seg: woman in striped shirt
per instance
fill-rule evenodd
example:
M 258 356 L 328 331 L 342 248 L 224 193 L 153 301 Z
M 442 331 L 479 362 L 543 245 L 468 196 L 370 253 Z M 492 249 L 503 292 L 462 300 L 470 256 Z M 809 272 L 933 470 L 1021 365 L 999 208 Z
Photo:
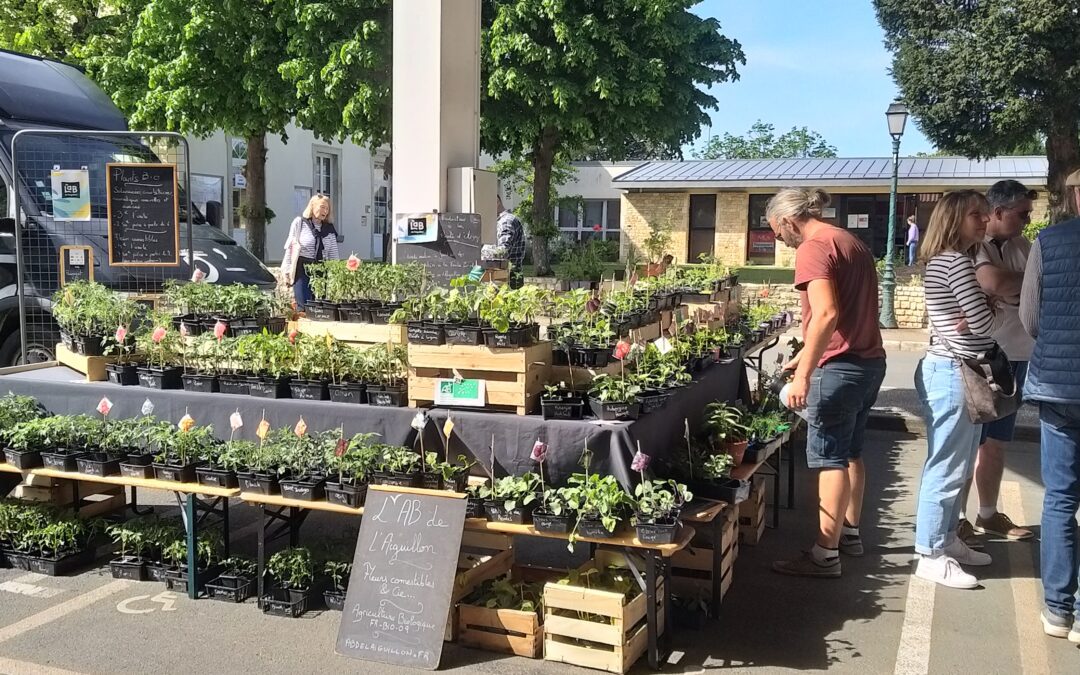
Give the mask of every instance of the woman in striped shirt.
M 294 219 L 290 227 L 289 235 L 285 245 L 285 253 L 281 268 L 285 274 L 285 282 L 293 286 L 297 311 L 303 311 L 305 307 L 313 298 L 306 269 L 308 264 L 325 260 L 335 260 L 340 258 L 336 230 L 331 220 L 332 210 L 329 198 L 317 193 L 309 201 L 301 216 Z
M 915 575 L 949 587 L 970 589 L 978 586 L 977 579 L 963 570 L 960 565 L 990 565 L 990 555 L 971 550 L 956 534 L 964 484 L 972 475 L 982 427 L 968 418 L 958 357 L 972 357 L 995 346 L 990 334 L 1002 324 L 1003 316 L 994 299 L 985 296 L 976 278 L 973 261 L 976 247 L 983 239 L 989 212 L 985 197 L 976 191 L 966 190 L 946 194 L 935 207 L 922 243 L 921 256 L 926 265 L 924 280 L 926 305 L 931 327 L 931 343 L 915 374 L 915 385 L 923 405 L 928 437 L 928 455 L 923 471 L 918 502 L 915 551 L 921 555 Z

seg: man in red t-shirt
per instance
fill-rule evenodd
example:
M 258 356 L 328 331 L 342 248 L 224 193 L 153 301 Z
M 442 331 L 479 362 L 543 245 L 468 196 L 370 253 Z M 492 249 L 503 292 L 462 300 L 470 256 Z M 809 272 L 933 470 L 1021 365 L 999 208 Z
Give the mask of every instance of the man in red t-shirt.
M 859 529 L 866 475 L 861 457 L 865 425 L 885 375 L 885 355 L 878 323 L 878 282 L 873 255 L 857 237 L 822 220 L 822 209 L 829 205 L 829 195 L 822 190 L 789 188 L 781 191 L 768 203 L 767 220 L 779 239 L 797 249 L 794 286 L 801 292 L 804 348 L 785 368 L 793 372 L 787 403 L 792 409 L 805 409 L 807 424 L 807 461 L 810 468 L 819 469 L 819 532 L 812 550 L 793 560 L 774 563 L 774 571 L 797 576 L 838 577 L 841 573 L 839 553 L 860 557 L 864 551 Z

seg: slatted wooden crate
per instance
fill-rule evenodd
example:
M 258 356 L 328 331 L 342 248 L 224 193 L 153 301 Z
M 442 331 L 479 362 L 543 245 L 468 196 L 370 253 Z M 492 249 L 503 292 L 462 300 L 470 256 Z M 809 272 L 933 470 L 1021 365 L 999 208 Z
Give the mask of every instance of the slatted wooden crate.
M 106 356 L 84 356 L 74 353 L 61 343 L 58 343 L 55 348 L 56 359 L 60 364 L 85 375 L 87 382 L 103 381 L 107 379 L 106 365 L 117 361 L 116 357 Z
M 485 581 L 507 573 L 513 566 L 513 551 L 510 547 L 512 539 L 506 535 L 492 534 L 486 537 L 477 535 L 483 535 L 488 533 L 465 532 L 463 537 L 457 565 L 457 572 L 451 597 L 451 606 L 444 636 L 444 640 L 453 642 L 458 639 L 458 603 Z
M 751 490 L 748 499 L 739 505 L 739 532 L 742 543 L 753 546 L 759 542 L 765 528 L 765 490 L 763 482 L 755 481 L 754 485 Z
M 677 594 L 703 598 L 711 600 L 714 586 L 717 581 L 714 575 L 714 560 L 716 555 L 721 555 L 721 566 L 719 582 L 721 599 L 726 595 L 733 581 L 734 563 L 737 557 L 739 535 L 737 527 L 737 513 L 735 509 L 728 509 L 722 517 L 725 519 L 720 542 L 713 542 L 711 536 L 701 534 L 710 532 L 711 528 L 701 528 L 692 545 L 676 553 L 671 560 L 671 575 L 673 592 Z
M 311 335 L 320 336 L 328 334 L 339 341 L 362 347 L 378 344 L 394 343 L 399 345 L 406 342 L 406 326 L 399 324 L 382 324 L 318 321 L 301 318 L 296 323 L 297 330 L 301 333 Z
M 646 596 L 642 593 L 628 602 L 622 593 L 554 583 L 547 583 L 544 593 L 544 659 L 621 674 L 626 673 L 646 650 L 648 641 Z M 664 627 L 664 607 L 661 601 L 658 611 L 658 626 Z M 664 598 L 663 582 L 658 581 L 657 598 Z M 597 563 L 589 561 L 580 571 L 596 568 Z
M 494 609 L 462 603 L 458 607 L 458 642 L 463 645 L 484 650 L 540 659 L 543 655 L 543 633 L 542 616 L 537 612 L 502 609 Z M 551 581 L 565 575 L 565 570 L 516 566 L 512 568 L 510 578 L 516 583 L 533 583 Z
M 410 407 L 427 407 L 433 405 L 438 380 L 456 378 L 484 380 L 486 389 L 486 411 L 513 412 L 520 415 L 530 414 L 538 408 L 540 394 L 549 378 L 553 344 L 543 341 L 528 347 L 513 349 L 494 349 L 483 346 L 443 345 L 439 346 L 408 344 Z

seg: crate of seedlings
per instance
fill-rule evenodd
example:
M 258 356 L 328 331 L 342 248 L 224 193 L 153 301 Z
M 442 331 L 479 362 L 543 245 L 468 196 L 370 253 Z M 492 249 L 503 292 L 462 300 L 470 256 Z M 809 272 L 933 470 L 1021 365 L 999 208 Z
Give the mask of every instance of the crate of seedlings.
M 205 585 L 208 597 L 226 602 L 238 603 L 242 602 L 253 594 L 257 572 L 257 564 L 249 558 L 241 556 L 234 556 L 223 560 L 220 564 L 220 574 Z
M 458 605 L 458 643 L 471 647 L 532 658 L 541 658 L 543 654 L 542 603 L 544 582 L 528 582 L 511 575 L 505 575 L 484 582 Z
M 474 543 L 464 538 L 459 554 L 453 592 L 451 598 L 451 608 L 445 634 L 445 640 L 453 642 L 458 638 L 457 606 L 464 598 L 472 593 L 484 582 L 506 574 L 512 568 L 514 560 L 513 550 L 508 547 L 491 548 L 498 542 L 482 542 Z
M 267 563 L 267 571 L 271 584 L 261 599 L 263 613 L 291 618 L 297 618 L 306 612 L 311 604 L 311 597 L 314 581 L 314 562 L 310 551 L 306 548 L 298 547 L 278 552 L 271 556 Z
M 647 649 L 647 601 L 629 570 L 619 566 L 604 566 L 602 561 L 591 561 L 560 581 L 546 584 L 544 591 L 544 659 L 621 674 L 626 673 Z M 659 599 L 658 626 L 664 627 L 663 604 Z M 656 597 L 661 600 L 664 596 L 663 583 L 658 579 Z

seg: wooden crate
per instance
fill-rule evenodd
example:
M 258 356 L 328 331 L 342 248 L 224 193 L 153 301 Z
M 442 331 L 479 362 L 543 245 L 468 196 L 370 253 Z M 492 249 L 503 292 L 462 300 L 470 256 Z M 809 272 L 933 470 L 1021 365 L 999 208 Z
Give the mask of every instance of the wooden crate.
M 538 613 L 504 609 L 491 609 L 461 603 L 458 607 L 458 642 L 466 646 L 497 652 L 537 659 L 543 657 L 543 629 Z
M 625 596 L 620 593 L 553 583 L 547 583 L 544 592 L 544 659 L 621 674 L 626 673 L 647 649 L 648 640 L 646 595 L 642 594 L 627 602 Z M 604 622 L 562 615 L 560 612 L 589 613 L 602 618 Z M 664 607 L 662 601 L 658 611 L 658 627 L 664 627 Z M 657 597 L 662 599 L 664 595 L 663 583 L 658 581 Z M 580 568 L 584 571 L 597 567 L 594 561 Z
M 444 635 L 444 641 L 455 642 L 458 638 L 458 603 L 474 591 L 485 581 L 507 573 L 513 567 L 513 550 L 498 550 L 467 545 L 463 541 L 457 564 L 457 572 L 451 597 L 451 606 Z
M 747 500 L 740 504 L 739 515 L 739 530 L 741 542 L 750 545 L 755 545 L 759 542 L 765 528 L 765 492 L 763 484 L 755 483 Z
M 369 345 L 390 343 L 401 344 L 406 343 L 406 326 L 399 324 L 382 324 L 318 321 L 302 318 L 297 321 L 296 329 L 301 333 L 318 336 L 329 334 L 338 341 L 353 344 L 359 347 L 364 347 Z
M 485 380 L 487 404 L 484 409 L 488 411 L 512 412 L 520 415 L 531 414 L 538 406 L 540 395 L 549 378 L 552 349 L 551 342 L 540 342 L 532 346 L 516 349 L 494 349 L 483 346 L 446 345 L 436 346 L 409 344 L 409 406 L 414 407 L 427 407 L 433 404 L 437 380 L 457 378 Z
M 116 357 L 106 356 L 82 356 L 73 352 L 61 343 L 55 346 L 56 359 L 60 364 L 84 374 L 87 382 L 103 381 L 107 379 L 105 366 L 116 361 Z
M 738 554 L 738 532 L 734 508 L 727 512 L 730 516 L 726 515 L 720 542 L 703 541 L 695 540 L 694 544 L 676 553 L 671 560 L 671 576 L 672 590 L 677 594 L 703 598 L 711 602 L 714 584 L 719 583 L 721 599 L 726 595 L 733 581 L 734 562 Z M 721 554 L 721 568 L 719 581 L 714 576 L 714 557 Z

